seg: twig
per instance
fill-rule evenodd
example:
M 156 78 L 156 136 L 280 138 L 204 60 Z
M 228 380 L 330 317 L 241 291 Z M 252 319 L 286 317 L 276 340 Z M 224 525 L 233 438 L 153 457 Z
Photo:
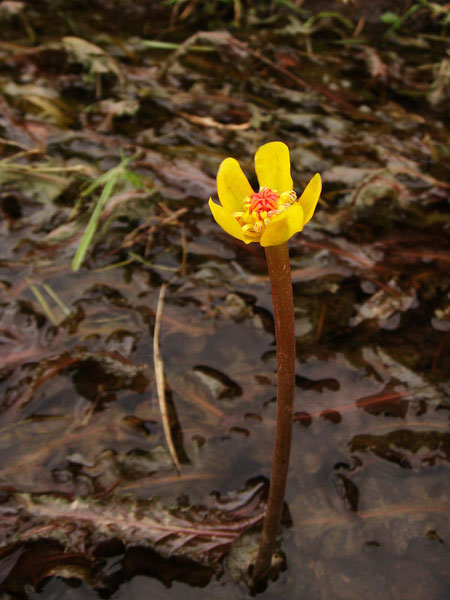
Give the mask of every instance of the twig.
M 217 121 L 211 117 L 207 116 L 203 117 L 198 115 L 191 114 L 181 111 L 174 110 L 175 113 L 188 121 L 200 126 L 211 128 L 211 127 L 224 130 L 236 130 L 236 131 L 249 129 L 252 126 L 250 121 L 238 124 L 234 123 L 225 124 Z
M 178 473 L 181 473 L 180 465 L 172 437 L 167 408 L 165 389 L 164 367 L 160 352 L 159 343 L 160 326 L 162 317 L 163 306 L 164 298 L 168 283 L 163 283 L 160 290 L 157 307 L 155 321 L 153 340 L 154 367 L 155 373 L 157 394 L 166 441 L 172 460 Z

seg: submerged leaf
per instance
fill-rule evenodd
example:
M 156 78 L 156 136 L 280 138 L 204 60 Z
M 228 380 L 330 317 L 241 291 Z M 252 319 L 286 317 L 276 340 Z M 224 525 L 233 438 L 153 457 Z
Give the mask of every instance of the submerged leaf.
M 254 505 L 261 491 L 261 485 L 257 484 L 252 490 L 244 490 L 240 493 L 231 494 L 231 510 L 227 510 L 227 499 L 222 497 L 219 504 L 209 509 L 204 506 L 185 506 L 185 502 L 167 508 L 159 500 L 139 501 L 124 497 L 113 498 L 109 502 L 78 498 L 73 499 L 47 494 L 13 494 L 9 511 L 19 519 L 5 530 L 3 547 L 29 538 L 37 524 L 45 526 L 47 539 L 57 540 L 64 545 L 66 552 L 84 552 L 86 543 L 91 547 L 113 538 L 120 539 L 125 546 L 142 545 L 155 549 L 160 555 L 167 557 L 184 556 L 198 563 L 214 566 L 229 550 L 234 541 L 246 530 L 260 523 L 264 513 L 255 510 Z M 79 532 L 83 532 L 82 538 L 77 534 L 73 535 L 75 523 Z

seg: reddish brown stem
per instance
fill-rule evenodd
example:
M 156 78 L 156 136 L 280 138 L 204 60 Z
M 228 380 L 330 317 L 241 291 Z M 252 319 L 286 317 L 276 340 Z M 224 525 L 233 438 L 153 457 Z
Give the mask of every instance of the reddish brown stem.
M 253 574 L 254 582 L 263 579 L 268 573 L 279 527 L 285 493 L 291 444 L 293 415 L 293 406 L 295 383 L 295 339 L 292 283 L 290 269 L 288 245 L 284 244 L 265 248 L 266 257 L 271 285 L 274 313 L 277 355 L 277 415 L 270 488 L 259 548 Z

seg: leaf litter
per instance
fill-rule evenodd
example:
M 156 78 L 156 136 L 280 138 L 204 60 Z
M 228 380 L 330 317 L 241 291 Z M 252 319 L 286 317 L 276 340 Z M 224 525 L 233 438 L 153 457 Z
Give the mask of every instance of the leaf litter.
M 32 598 L 26 585 L 45 590 L 56 581 L 82 580 L 87 589 L 112 595 L 122 586 L 125 594 L 140 571 L 169 584 L 177 579 L 237 598 L 243 595 L 222 578 L 241 579 L 255 546 L 255 534 L 264 510 L 263 478 L 269 472 L 276 377 L 272 313 L 263 258 L 257 250 L 224 237 L 207 214 L 206 201 L 214 193 L 216 167 L 226 155 L 239 156 L 245 172 L 252 172 L 252 153 L 262 142 L 280 138 L 292 148 L 294 181 L 299 189 L 317 169 L 324 175 L 324 192 L 314 223 L 291 244 L 297 326 L 297 391 L 293 459 L 287 497 L 291 520 L 285 522 L 281 544 L 288 568 L 265 594 L 286 597 L 367 597 L 367 582 L 375 582 L 371 597 L 447 597 L 448 562 L 443 551 L 448 540 L 448 350 L 449 338 L 448 217 L 448 133 L 444 125 L 448 72 L 440 21 L 431 7 L 381 24 L 358 3 L 334 3 L 333 10 L 304 14 L 288 2 L 278 13 L 235 11 L 239 3 L 221 3 L 215 18 L 225 20 L 213 28 L 195 1 L 179 9 L 148 9 L 163 33 L 159 38 L 139 3 L 130 4 L 123 15 L 123 36 L 116 33 L 117 9 L 95 3 L 93 20 L 71 2 L 53 17 L 46 2 L 40 9 L 17 2 L 3 2 L 4 36 L 0 44 L 0 206 L 2 210 L 0 357 L 0 505 L 2 593 Z M 161 285 L 166 291 L 159 343 L 165 381 L 167 421 L 181 473 L 178 477 L 165 441 L 152 364 L 155 317 Z M 92 214 L 95 218 L 75 274 L 70 267 Z M 107 177 L 127 160 L 127 175 L 104 193 Z M 114 578 L 108 556 L 121 565 Z M 392 29 L 380 42 L 376 28 Z M 230 30 L 230 18 L 244 29 Z

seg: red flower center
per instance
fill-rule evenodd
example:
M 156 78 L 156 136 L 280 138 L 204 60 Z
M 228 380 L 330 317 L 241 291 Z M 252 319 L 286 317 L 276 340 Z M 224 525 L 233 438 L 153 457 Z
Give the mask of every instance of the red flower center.
M 250 197 L 249 213 L 255 212 L 259 213 L 272 211 L 278 209 L 278 203 L 280 196 L 275 192 L 269 188 L 264 188 L 257 193 L 253 193 Z

